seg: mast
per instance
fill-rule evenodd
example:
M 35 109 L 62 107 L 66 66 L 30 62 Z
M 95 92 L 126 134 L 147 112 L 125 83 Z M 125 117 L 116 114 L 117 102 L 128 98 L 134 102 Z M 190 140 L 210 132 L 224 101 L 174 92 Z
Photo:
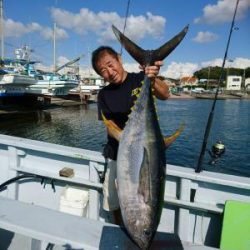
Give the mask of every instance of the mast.
M 0 23 L 1 39 L 1 60 L 5 59 L 4 58 L 4 29 L 3 14 L 3 0 L 0 0 Z
M 54 23 L 53 36 L 53 63 L 54 67 L 53 71 L 56 72 L 56 23 Z

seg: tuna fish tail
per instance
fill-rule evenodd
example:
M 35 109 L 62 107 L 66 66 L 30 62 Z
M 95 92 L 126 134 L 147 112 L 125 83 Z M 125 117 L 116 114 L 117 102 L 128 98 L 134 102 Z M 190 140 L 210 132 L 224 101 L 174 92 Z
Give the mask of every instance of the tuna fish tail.
M 113 25 L 112 24 L 112 28 L 115 35 L 120 42 L 131 56 L 141 65 L 152 65 L 155 61 L 159 61 L 163 60 L 175 49 L 185 36 L 188 30 L 188 25 L 178 34 L 156 50 L 145 50 L 141 48 L 124 35 Z

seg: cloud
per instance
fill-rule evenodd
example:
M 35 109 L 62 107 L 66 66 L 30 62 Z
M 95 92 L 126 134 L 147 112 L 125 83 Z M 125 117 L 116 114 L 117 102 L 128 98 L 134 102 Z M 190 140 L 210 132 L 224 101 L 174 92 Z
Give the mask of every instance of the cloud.
M 178 79 L 181 77 L 188 76 L 193 76 L 194 73 L 202 68 L 209 67 L 209 66 L 213 67 L 217 66 L 221 67 L 223 59 L 221 58 L 215 58 L 215 59 L 199 63 L 181 62 L 173 62 L 169 65 L 164 68 L 161 69 L 160 74 L 160 75 L 171 78 Z M 232 67 L 244 69 L 248 67 L 250 67 L 250 59 L 244 58 L 238 57 L 240 58 L 236 58 L 231 62 L 226 63 L 225 67 Z M 126 63 L 126 62 L 123 64 L 125 69 L 129 72 L 139 72 L 140 70 L 138 64 L 139 63 Z M 80 64 L 80 75 L 85 76 L 89 76 L 90 74 L 95 75 L 97 75 L 96 74 L 92 68 L 93 67 L 86 67 L 86 65 L 82 66 Z M 51 71 L 53 68 L 53 66 L 46 66 L 40 63 L 37 63 L 35 67 L 46 71 Z M 66 57 L 62 57 L 62 56 L 57 59 L 57 65 L 61 65 L 69 61 L 70 60 Z
M 160 72 L 160 75 L 171 78 L 178 79 L 181 77 L 187 76 L 191 76 L 197 71 L 203 68 L 211 66 L 212 67 L 217 67 L 215 66 L 221 67 L 222 65 L 223 59 L 221 58 L 215 58 L 215 59 L 198 63 L 184 62 L 173 62 L 169 65 L 167 66 L 163 66 L 163 67 Z M 232 67 L 244 69 L 245 68 L 250 67 L 250 59 L 238 57 L 233 60 L 234 61 L 226 62 L 225 67 Z M 129 72 L 138 72 L 140 71 L 138 63 L 128 63 L 124 62 L 124 68 Z
M 59 66 L 63 65 L 68 62 L 70 61 L 67 57 L 63 56 L 59 56 L 57 59 L 57 65 Z
M 184 76 L 192 76 L 194 72 L 198 70 L 200 65 L 188 62 L 182 63 L 172 62 L 167 68 L 167 69 L 160 74 L 166 77 L 177 79 Z
M 20 37 L 27 34 L 27 33 L 40 31 L 42 28 L 43 27 L 36 23 L 33 23 L 26 25 L 20 22 L 17 22 L 11 19 L 8 19 L 4 21 L 4 33 L 5 37 Z
M 42 70 L 47 72 L 51 72 L 53 70 L 54 66 L 50 65 L 51 66 L 43 65 L 45 64 L 38 62 L 40 63 L 36 63 L 35 66 L 36 71 L 37 69 Z
M 35 64 L 35 68 L 38 69 L 45 71 L 49 71 L 50 72 L 54 70 L 54 65 L 44 65 L 43 63 L 39 62 Z M 61 66 L 70 61 L 67 57 L 63 56 L 58 56 L 60 57 L 56 58 L 56 62 L 57 66 Z M 59 72 L 61 73 L 64 71 L 60 72 L 62 71 Z
M 250 67 L 250 59 L 247 58 L 237 57 L 232 60 L 227 60 L 225 63 L 225 67 L 241 68 L 242 69 L 249 67 Z M 217 66 L 221 67 L 223 62 L 223 59 L 221 58 L 216 58 L 216 59 L 209 61 L 205 61 L 200 64 L 202 68 L 203 67 L 207 67 L 210 66 L 214 67 Z
M 137 72 L 141 71 L 139 67 L 139 64 L 137 63 L 124 63 L 123 65 L 125 70 L 129 72 Z
M 220 0 L 217 2 L 218 3 L 213 5 L 211 4 L 206 5 L 203 9 L 203 16 L 195 19 L 193 23 L 200 23 L 215 24 L 228 22 L 232 20 L 235 9 L 235 2 L 237 1 L 227 0 Z M 240 0 L 239 3 L 237 11 L 236 20 L 244 18 L 247 14 L 247 13 L 250 8 L 250 1 L 248 0 Z
M 133 40 L 138 41 L 142 39 L 147 36 L 157 37 L 158 39 L 162 35 L 166 20 L 163 17 L 159 16 L 155 16 L 149 12 L 144 16 L 130 16 L 127 21 L 126 32 L 126 36 L 130 37 Z
M 202 32 L 203 31 L 199 32 L 198 33 L 194 39 L 193 37 L 193 41 L 197 42 L 198 43 L 206 43 L 211 42 L 217 40 L 218 36 L 215 34 L 211 32 L 208 31 Z
M 200 63 L 202 69 L 204 67 L 210 67 L 208 66 L 215 67 L 217 66 L 220 67 L 222 66 L 223 59 L 221 58 L 217 58 L 209 61 L 205 61 Z
M 28 23 L 27 28 L 28 32 L 38 32 L 42 30 L 42 26 L 40 24 L 33 22 L 29 24 Z
M 248 67 L 250 67 L 250 59 L 244 58 L 238 57 L 240 58 L 235 58 L 233 62 L 233 67 L 238 68 L 244 69 Z
M 54 31 L 53 29 L 48 27 L 44 27 L 41 31 L 40 33 L 42 37 L 46 40 L 52 40 L 54 36 Z M 57 27 L 56 30 L 56 40 L 61 40 L 65 39 L 69 37 L 67 33 L 64 29 Z
M 222 65 L 223 59 L 221 58 L 216 58 L 214 59 L 209 61 L 205 61 L 197 64 L 188 62 L 173 62 L 168 66 L 167 67 L 165 71 L 164 68 L 161 72 L 161 75 L 171 78 L 178 79 L 181 77 L 186 76 L 191 76 L 195 73 L 194 72 L 199 70 L 202 68 L 209 67 L 209 66 L 213 67 L 217 66 L 221 67 Z M 248 67 L 250 67 L 250 59 L 238 57 L 231 61 L 226 62 L 225 67 L 231 67 L 244 69 Z
M 8 19 L 4 21 L 4 32 L 5 37 L 16 37 L 18 38 L 28 34 L 28 33 L 32 33 L 37 32 L 46 40 L 51 40 L 53 37 L 53 31 L 51 28 L 42 26 L 40 24 L 33 22 L 26 25 L 20 22 L 17 22 L 11 19 Z M 68 35 L 66 31 L 61 28 L 58 27 L 56 30 L 56 34 L 57 40 L 59 40 L 68 38 Z
M 66 29 L 74 30 L 77 33 L 81 35 L 86 35 L 90 32 L 95 33 L 99 38 L 99 42 L 106 42 L 114 40 L 115 36 L 111 30 L 111 25 L 115 24 L 118 29 L 123 30 L 125 19 L 121 17 L 115 12 L 101 12 L 95 13 L 85 8 L 80 9 L 79 13 L 73 13 L 62 9 L 56 8 L 52 8 L 51 13 L 52 17 L 57 24 Z M 149 12 L 144 16 L 134 16 L 132 15 L 128 17 L 126 27 L 126 35 L 133 40 L 137 41 L 147 36 L 159 38 L 163 33 L 166 21 L 162 16 L 153 15 L 153 14 Z

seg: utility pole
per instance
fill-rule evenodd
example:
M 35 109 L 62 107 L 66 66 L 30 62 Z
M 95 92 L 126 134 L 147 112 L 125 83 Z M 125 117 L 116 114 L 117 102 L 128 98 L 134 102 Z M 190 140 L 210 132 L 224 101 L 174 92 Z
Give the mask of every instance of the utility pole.
M 230 76 L 229 72 L 230 74 L 229 69 L 230 71 L 230 66 L 232 66 L 232 62 L 233 62 L 235 61 L 231 59 L 227 59 L 227 72 L 226 77 L 227 75 L 226 79 L 227 77 L 226 82 L 227 85 L 228 83 L 228 77 Z
M 246 85 L 245 87 L 245 78 L 246 80 L 245 74 L 246 68 L 243 69 L 243 74 L 241 88 L 242 90 L 245 89 Z
M 210 78 L 211 65 L 210 67 L 209 65 L 208 70 L 208 76 L 207 83 L 206 90 L 208 90 Z

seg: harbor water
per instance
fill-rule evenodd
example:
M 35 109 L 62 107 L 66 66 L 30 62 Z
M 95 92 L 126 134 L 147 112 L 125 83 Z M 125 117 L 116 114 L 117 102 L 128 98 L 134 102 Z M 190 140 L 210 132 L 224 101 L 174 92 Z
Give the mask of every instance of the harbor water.
M 97 109 L 96 104 L 90 104 L 87 106 L 81 106 L 59 107 L 46 110 L 35 110 L 24 113 L 6 118 L 0 117 L 0 133 L 3 134 L 54 143 L 67 146 L 77 147 L 90 150 L 101 151 L 106 140 L 106 130 L 102 122 L 97 120 Z M 227 173 L 235 175 L 250 176 L 250 100 L 218 100 L 216 104 L 214 116 L 203 164 L 203 169 L 210 171 Z M 170 146 L 166 152 L 167 158 L 167 163 L 192 168 L 196 168 L 201 148 L 208 117 L 211 109 L 212 100 L 201 100 L 197 99 L 183 100 L 175 100 L 171 99 L 166 101 L 158 101 L 157 106 L 158 114 L 162 132 L 165 136 L 170 135 L 179 127 L 181 123 L 185 123 L 185 129 L 175 143 Z M 208 163 L 211 158 L 208 152 L 211 148 L 220 139 L 225 145 L 225 152 L 214 165 Z

